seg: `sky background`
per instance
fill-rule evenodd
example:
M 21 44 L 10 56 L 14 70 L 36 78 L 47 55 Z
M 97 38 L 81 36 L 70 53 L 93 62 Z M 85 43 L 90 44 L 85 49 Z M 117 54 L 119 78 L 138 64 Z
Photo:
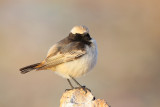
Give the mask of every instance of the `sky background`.
M 65 78 L 62 78 L 51 71 L 30 72 L 24 75 L 20 73 L 19 68 L 42 61 L 46 56 L 48 49 L 54 44 L 68 35 L 73 26 L 78 25 L 85 25 L 89 28 L 91 36 L 97 41 L 98 47 L 98 60 L 97 64 L 93 70 L 85 76 L 77 79 L 80 83 L 85 85 L 92 90 L 92 93 L 98 98 L 104 99 L 113 107 L 159 107 L 160 105 L 160 57 L 160 8 L 158 0 L 101 0 L 97 1 L 89 0 L 44 0 L 0 0 L 0 80 L 0 107 L 58 107 L 60 99 L 65 89 L 70 88 Z

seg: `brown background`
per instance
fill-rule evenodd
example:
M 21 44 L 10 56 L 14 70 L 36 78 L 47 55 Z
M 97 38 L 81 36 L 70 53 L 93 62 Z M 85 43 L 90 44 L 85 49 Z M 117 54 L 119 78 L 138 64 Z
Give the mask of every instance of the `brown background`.
M 101 0 L 97 1 L 89 0 L 64 0 L 66 1 L 58 0 L 1 0 L 0 3 L 0 76 L 0 107 L 59 107 L 59 99 L 66 88 L 70 88 L 66 80 L 56 75 L 50 71 L 31 72 L 25 75 L 20 74 L 19 69 L 21 67 L 38 62 L 44 59 L 49 48 L 55 43 L 68 35 L 73 26 L 81 24 L 88 26 L 91 36 L 97 40 L 99 54 L 98 57 L 98 62 L 93 71 L 86 76 L 78 79 L 79 82 L 88 86 L 96 97 L 106 99 L 112 107 L 159 107 L 160 105 L 160 51 L 160 8 L 158 0 Z

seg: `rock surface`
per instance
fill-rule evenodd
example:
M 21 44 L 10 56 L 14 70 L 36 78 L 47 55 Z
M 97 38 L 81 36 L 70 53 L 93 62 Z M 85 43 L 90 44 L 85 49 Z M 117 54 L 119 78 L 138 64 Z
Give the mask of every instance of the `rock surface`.
M 60 103 L 60 107 L 110 107 L 106 102 L 105 100 L 101 99 L 95 99 L 95 98 L 89 90 L 84 91 L 82 88 L 77 89 L 79 88 L 75 89 L 74 89 L 64 92 L 61 98 Z

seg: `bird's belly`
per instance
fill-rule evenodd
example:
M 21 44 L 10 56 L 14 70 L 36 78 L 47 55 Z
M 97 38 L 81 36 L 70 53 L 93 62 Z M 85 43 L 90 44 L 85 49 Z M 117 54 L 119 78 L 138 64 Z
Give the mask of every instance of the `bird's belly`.
M 56 69 L 56 71 L 55 72 L 61 76 L 65 78 L 70 78 L 70 76 L 76 78 L 84 75 L 88 72 L 95 66 L 97 59 L 97 53 L 94 52 L 96 51 L 92 50 L 91 49 L 88 53 L 88 54 L 85 55 L 80 58 L 77 59 L 73 61 L 67 62 L 57 66 Z M 93 52 L 91 51 L 95 51 Z

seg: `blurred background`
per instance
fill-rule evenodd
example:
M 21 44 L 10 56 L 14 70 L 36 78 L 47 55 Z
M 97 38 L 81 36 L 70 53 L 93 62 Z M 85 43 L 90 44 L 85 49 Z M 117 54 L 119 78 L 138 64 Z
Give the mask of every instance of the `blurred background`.
M 98 98 L 104 99 L 113 107 L 160 107 L 160 8 L 158 0 L 101 0 L 97 1 L 89 0 L 69 0 L 65 1 L 61 0 L 0 0 L 0 80 L 0 107 L 59 107 L 59 101 L 65 89 L 70 88 L 66 80 L 50 71 L 31 72 L 24 75 L 20 73 L 19 68 L 42 61 L 46 56 L 48 50 L 53 44 L 67 36 L 74 25 L 86 25 L 90 30 L 90 35 L 97 40 L 98 47 L 98 52 L 99 52 L 97 65 L 87 76 L 77 79 L 80 83 L 85 85 L 92 90 L 92 93 Z

